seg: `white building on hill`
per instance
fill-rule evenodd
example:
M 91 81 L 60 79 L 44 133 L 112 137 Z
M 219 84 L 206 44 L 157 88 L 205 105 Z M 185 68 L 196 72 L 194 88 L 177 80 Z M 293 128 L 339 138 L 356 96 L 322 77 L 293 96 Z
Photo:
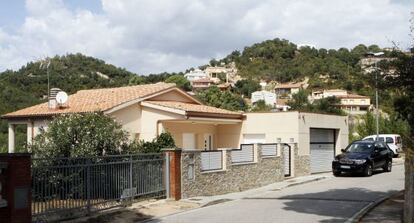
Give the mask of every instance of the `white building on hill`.
M 257 91 L 252 93 L 251 99 L 252 103 L 256 103 L 258 101 L 263 100 L 268 105 L 274 106 L 276 103 L 276 94 L 268 91 L 263 90 L 261 91 Z
M 190 71 L 190 72 L 185 74 L 184 76 L 187 80 L 191 82 L 191 81 L 207 78 L 208 76 L 205 72 L 199 69 L 195 69 L 194 71 Z

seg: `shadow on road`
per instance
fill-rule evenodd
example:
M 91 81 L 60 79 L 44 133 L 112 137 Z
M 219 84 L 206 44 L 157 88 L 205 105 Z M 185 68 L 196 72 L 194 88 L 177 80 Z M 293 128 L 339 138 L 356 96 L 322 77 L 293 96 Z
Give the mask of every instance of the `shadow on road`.
M 371 202 L 376 200 L 380 197 L 383 197 L 391 193 L 395 193 L 396 191 L 381 192 L 379 191 L 373 191 L 361 188 L 350 188 L 346 189 L 334 189 L 322 192 L 314 193 L 309 193 L 293 195 L 282 197 L 280 199 L 286 200 L 284 209 L 297 212 L 311 214 L 334 217 L 333 218 L 322 222 L 342 222 L 356 213 L 355 210 L 359 210 Z
M 371 202 L 376 200 L 389 194 L 395 193 L 396 191 L 381 192 L 379 191 L 373 191 L 362 188 L 358 188 L 339 189 L 334 189 L 326 191 L 314 193 L 303 193 L 275 198 L 267 197 L 261 197 L 245 198 L 248 199 L 259 200 L 261 199 L 266 200 L 270 199 L 285 200 L 283 209 L 300 213 L 312 214 L 322 216 L 331 217 L 331 218 L 319 222 L 343 222 L 354 215 L 359 210 L 360 210 Z

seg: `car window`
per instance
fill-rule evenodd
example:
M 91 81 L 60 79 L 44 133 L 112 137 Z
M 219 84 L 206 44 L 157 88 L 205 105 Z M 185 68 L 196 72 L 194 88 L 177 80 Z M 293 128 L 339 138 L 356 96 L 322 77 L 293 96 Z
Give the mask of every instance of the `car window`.
M 345 150 L 348 152 L 363 153 L 367 153 L 371 152 L 373 148 L 373 144 L 367 143 L 354 143 L 350 145 L 349 145 L 347 149 Z
M 386 137 L 386 143 L 394 143 L 394 139 L 391 137 Z
M 384 142 L 384 137 L 380 137 L 376 139 L 378 139 L 378 141 Z
M 371 138 L 367 138 L 364 140 L 370 141 L 374 141 L 374 139 L 370 137 Z
M 375 143 L 375 148 L 379 150 L 380 151 L 384 151 L 388 150 L 388 149 L 385 143 L 383 142 L 379 142 Z
M 400 144 L 401 142 L 401 137 L 397 136 L 396 139 L 396 144 Z

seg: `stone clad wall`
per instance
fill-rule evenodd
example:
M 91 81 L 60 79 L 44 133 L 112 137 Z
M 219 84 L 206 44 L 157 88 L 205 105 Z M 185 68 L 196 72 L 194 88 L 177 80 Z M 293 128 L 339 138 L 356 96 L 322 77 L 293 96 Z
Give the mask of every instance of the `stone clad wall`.
M 309 175 L 311 174 L 310 167 L 310 156 L 308 155 L 298 155 L 298 147 L 296 146 L 294 146 L 294 177 L 304 176 Z
M 200 196 L 209 196 L 241 191 L 258 187 L 284 180 L 283 164 L 283 160 L 282 156 L 270 157 L 263 158 L 261 155 L 261 150 L 260 146 L 255 145 L 257 149 L 257 162 L 242 164 L 231 164 L 231 154 L 230 150 L 222 151 L 226 153 L 226 164 L 224 170 L 204 172 L 201 171 L 201 151 L 183 151 L 181 158 L 182 170 L 181 168 L 182 187 L 181 185 L 182 198 L 186 198 Z

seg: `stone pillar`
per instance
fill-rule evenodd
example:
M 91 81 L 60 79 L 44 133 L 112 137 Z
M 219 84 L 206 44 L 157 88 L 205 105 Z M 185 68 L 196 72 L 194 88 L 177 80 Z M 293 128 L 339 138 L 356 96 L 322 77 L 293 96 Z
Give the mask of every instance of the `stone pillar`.
M 0 174 L 0 182 L 2 187 L 1 192 L 2 201 L 3 206 L 0 206 L 0 221 L 3 223 L 24 223 L 32 221 L 31 210 L 31 158 L 29 153 L 16 153 L 12 154 L 4 153 L 0 155 L 0 163 L 3 168 Z
M 176 200 L 180 200 L 181 198 L 181 149 L 177 148 L 173 148 L 169 149 L 163 149 L 164 153 L 169 156 L 169 164 L 167 162 L 166 165 L 169 165 L 169 184 L 165 186 L 169 188 L 169 198 Z
M 13 124 L 9 124 L 8 129 L 8 152 L 10 153 L 14 153 L 15 151 L 15 125 Z

